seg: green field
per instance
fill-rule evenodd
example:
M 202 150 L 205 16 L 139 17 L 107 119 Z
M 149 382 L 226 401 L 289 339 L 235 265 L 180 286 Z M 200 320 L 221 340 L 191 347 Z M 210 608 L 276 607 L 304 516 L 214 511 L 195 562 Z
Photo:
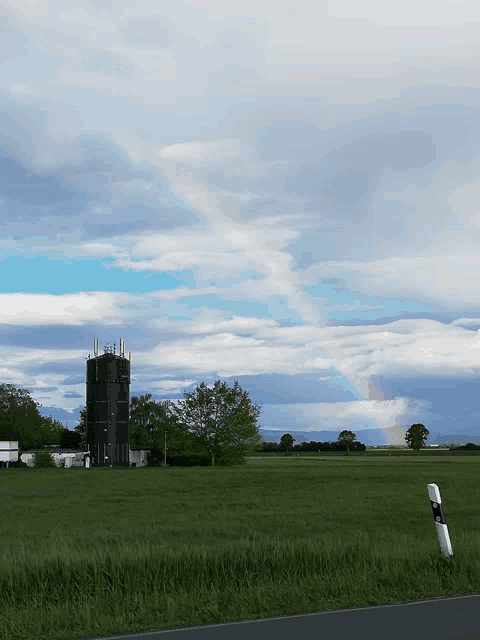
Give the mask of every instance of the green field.
M 184 625 L 193 625 L 462 594 L 480 591 L 480 458 L 476 455 L 398 455 L 368 451 L 366 456 L 337 457 L 327 461 L 320 456 L 272 456 L 246 460 L 245 466 L 225 467 L 90 469 L 9 469 L 0 471 L 0 640 L 74 640 L 81 637 Z M 427 491 L 428 482 L 439 485 L 454 555 L 448 562 L 441 554 Z

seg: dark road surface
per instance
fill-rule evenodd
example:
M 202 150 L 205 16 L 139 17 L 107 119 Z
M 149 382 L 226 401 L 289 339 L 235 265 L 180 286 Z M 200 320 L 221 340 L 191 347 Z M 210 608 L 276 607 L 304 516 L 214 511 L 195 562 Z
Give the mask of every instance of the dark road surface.
M 253 620 L 187 627 L 176 627 L 168 629 L 126 633 L 107 636 L 95 636 L 95 640 L 121 640 L 129 638 L 135 640 L 167 640 L 169 633 L 172 640 L 271 640 L 285 638 L 291 640 L 316 638 L 324 640 L 430 640 L 480 640 L 480 592 L 468 595 L 447 597 L 401 603 L 344 609 Z M 93 640 L 91 635 L 76 640 Z

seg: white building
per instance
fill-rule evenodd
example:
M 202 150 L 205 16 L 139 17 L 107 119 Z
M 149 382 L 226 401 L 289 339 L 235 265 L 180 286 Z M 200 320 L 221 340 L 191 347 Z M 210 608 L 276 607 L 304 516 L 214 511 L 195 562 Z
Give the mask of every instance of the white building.
M 51 453 L 57 467 L 90 467 L 90 457 L 88 451 L 82 451 L 72 448 L 61 448 L 49 447 L 41 449 L 34 449 L 23 452 L 20 456 L 20 460 L 28 465 L 28 467 L 35 467 L 35 454 L 42 453 Z M 0 441 L 0 467 L 8 467 L 9 462 L 18 461 L 19 457 L 19 452 L 18 441 Z M 137 466 L 135 467 L 147 466 L 147 454 L 150 449 L 139 449 L 134 447 L 129 449 L 129 460 L 130 466 Z
M 19 447 L 18 446 L 18 441 L 0 441 L 0 468 L 8 467 L 10 462 L 17 462 L 18 460 Z

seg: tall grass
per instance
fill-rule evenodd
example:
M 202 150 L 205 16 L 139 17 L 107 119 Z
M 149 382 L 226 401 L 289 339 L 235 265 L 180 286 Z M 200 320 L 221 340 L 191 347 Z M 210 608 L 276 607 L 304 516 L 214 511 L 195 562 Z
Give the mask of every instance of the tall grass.
M 227 468 L 63 469 L 12 469 L 2 472 L 0 494 L 3 515 L 0 531 L 0 640 L 73 640 L 85 636 L 253 618 L 427 598 L 480 590 L 478 460 L 416 463 L 408 462 L 291 460 L 248 460 L 246 466 Z M 430 481 L 439 484 L 454 554 L 447 562 L 440 553 L 426 487 Z

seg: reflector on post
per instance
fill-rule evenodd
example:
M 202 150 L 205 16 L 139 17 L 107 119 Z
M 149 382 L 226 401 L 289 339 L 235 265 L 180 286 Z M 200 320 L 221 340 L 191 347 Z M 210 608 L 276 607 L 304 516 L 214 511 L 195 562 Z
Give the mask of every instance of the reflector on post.
M 444 555 L 447 559 L 453 556 L 453 552 L 448 532 L 448 528 L 443 515 L 441 498 L 438 486 L 435 483 L 427 484 L 427 488 L 431 505 L 438 538 L 441 550 Z

